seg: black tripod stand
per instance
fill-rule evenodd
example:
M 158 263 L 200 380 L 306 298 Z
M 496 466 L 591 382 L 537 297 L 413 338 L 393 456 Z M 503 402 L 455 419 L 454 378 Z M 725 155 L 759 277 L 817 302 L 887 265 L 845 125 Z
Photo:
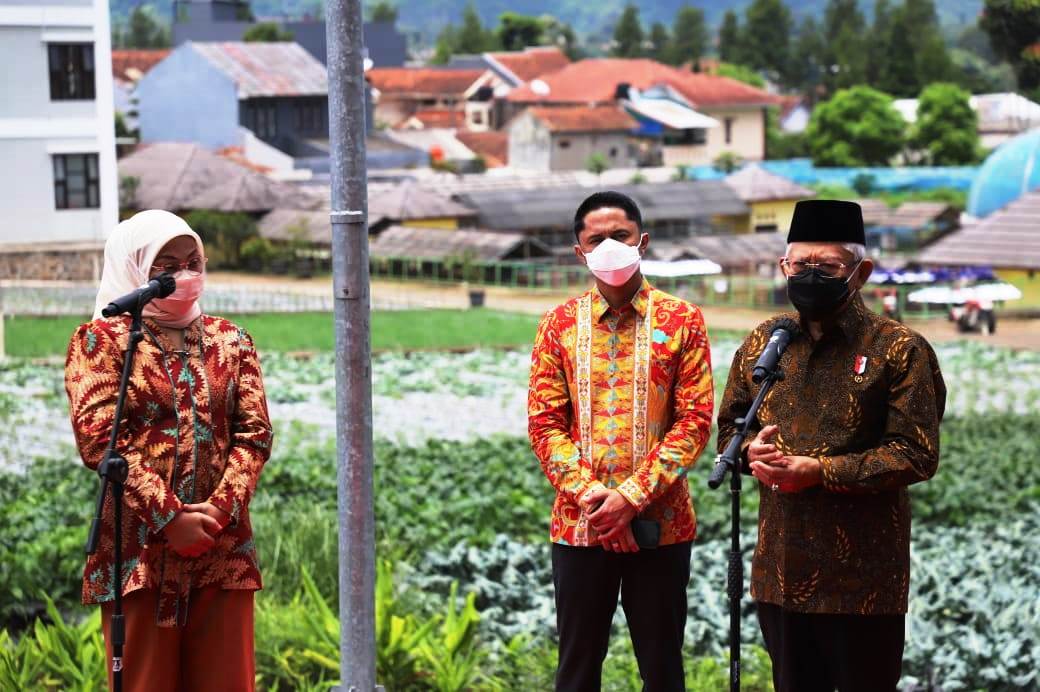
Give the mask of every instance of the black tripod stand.
M 758 393 L 745 417 L 735 419 L 737 430 L 722 454 L 717 457 L 715 466 L 708 481 L 709 488 L 719 488 L 726 473 L 730 472 L 731 514 L 731 547 L 729 555 L 727 583 L 730 617 L 730 692 L 740 692 L 740 641 L 741 599 L 743 591 L 743 564 L 740 543 L 740 498 L 742 486 L 741 448 L 762 402 L 775 383 L 783 379 L 783 372 L 777 368 L 765 375 Z
M 143 337 L 142 326 L 142 303 L 131 311 L 132 320 L 128 343 L 126 348 L 119 390 L 114 413 L 111 436 L 103 459 L 97 470 L 102 480 L 95 515 L 92 522 L 86 548 L 87 555 L 95 554 L 98 546 L 103 510 L 106 494 L 111 490 L 114 508 L 114 556 L 113 575 L 114 605 L 111 623 L 110 639 L 113 653 L 111 665 L 115 692 L 122 691 L 123 650 L 125 643 L 125 625 L 122 604 L 122 517 L 124 484 L 128 476 L 128 462 L 114 450 L 120 433 L 121 422 L 128 384 L 137 347 Z

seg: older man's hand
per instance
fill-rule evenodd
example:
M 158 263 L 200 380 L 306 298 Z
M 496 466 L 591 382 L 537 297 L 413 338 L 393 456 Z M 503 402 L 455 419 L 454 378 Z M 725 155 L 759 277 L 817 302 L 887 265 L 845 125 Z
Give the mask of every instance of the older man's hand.
M 822 467 L 819 459 L 803 456 L 784 456 L 771 462 L 752 461 L 750 465 L 752 473 L 759 481 L 775 491 L 789 493 L 796 493 L 822 483 Z

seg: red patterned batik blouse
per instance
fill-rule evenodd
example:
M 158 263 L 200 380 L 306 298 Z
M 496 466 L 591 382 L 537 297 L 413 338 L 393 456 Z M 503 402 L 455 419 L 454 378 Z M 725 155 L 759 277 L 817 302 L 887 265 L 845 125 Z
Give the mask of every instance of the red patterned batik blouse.
M 661 545 L 694 540 L 697 527 L 686 475 L 709 439 L 714 405 L 709 346 L 701 311 L 696 306 L 655 289 L 645 281 L 629 305 L 615 311 L 595 288 L 547 313 L 541 321 L 533 352 L 528 404 L 529 436 L 544 473 L 557 491 L 550 527 L 551 541 L 576 546 L 598 546 L 599 539 L 579 501 L 588 493 L 599 488 L 617 488 L 643 517 L 661 523 Z
M 139 589 L 160 589 L 161 595 L 157 623 L 161 626 L 176 626 L 185 623 L 190 590 L 206 586 L 257 591 L 262 586 L 247 508 L 262 467 L 271 452 L 272 435 L 258 355 L 248 334 L 225 319 L 203 315 L 185 329 L 185 351 L 177 351 L 155 322 L 145 318 L 144 337 L 136 354 L 117 449 L 130 463 L 124 494 L 123 561 L 123 595 Z M 67 352 L 66 381 L 73 430 L 84 465 L 96 470 L 108 443 L 130 325 L 129 316 L 95 320 L 76 329 Z M 207 502 L 231 514 L 231 523 L 216 536 L 217 546 L 198 558 L 184 558 L 168 548 L 162 530 L 185 504 Z M 113 600 L 114 509 L 110 495 L 104 508 L 100 548 L 86 560 L 82 595 L 85 605 Z

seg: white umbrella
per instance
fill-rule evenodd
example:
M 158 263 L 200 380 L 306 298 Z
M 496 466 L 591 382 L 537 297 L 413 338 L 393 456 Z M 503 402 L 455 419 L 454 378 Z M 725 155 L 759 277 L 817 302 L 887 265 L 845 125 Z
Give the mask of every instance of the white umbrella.
M 993 302 L 1022 299 L 1022 292 L 1014 286 L 1006 283 L 991 283 L 962 288 L 944 287 L 931 287 L 912 292 L 908 296 L 909 301 L 919 303 L 946 304 L 962 304 L 969 300 Z

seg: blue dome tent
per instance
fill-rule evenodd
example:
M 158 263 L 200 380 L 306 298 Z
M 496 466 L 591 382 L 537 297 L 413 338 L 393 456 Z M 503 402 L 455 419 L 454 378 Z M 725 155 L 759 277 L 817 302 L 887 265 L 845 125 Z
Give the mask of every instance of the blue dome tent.
M 1027 192 L 1040 188 L 1040 127 L 1009 139 L 994 151 L 985 161 L 971 187 L 966 212 L 981 219 L 1006 206 Z

